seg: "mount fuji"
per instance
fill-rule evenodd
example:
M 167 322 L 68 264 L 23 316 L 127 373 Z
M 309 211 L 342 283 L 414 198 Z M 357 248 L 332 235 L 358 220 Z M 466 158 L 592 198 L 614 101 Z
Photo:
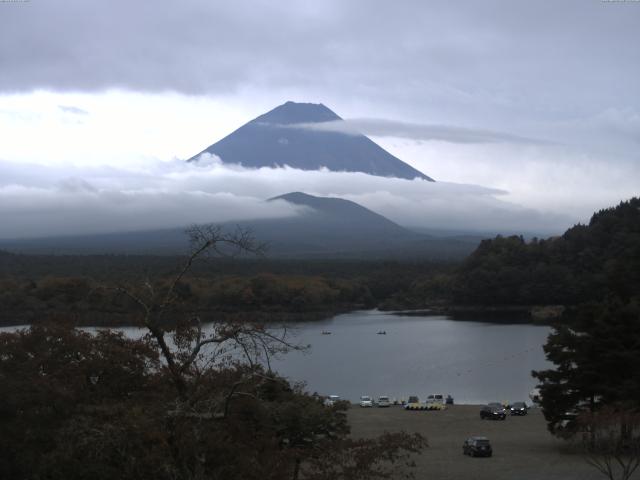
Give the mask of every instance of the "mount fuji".
M 192 157 L 187 161 L 197 161 L 201 154 L 207 153 L 219 156 L 224 163 L 237 164 L 250 168 L 288 166 L 306 171 L 325 168 L 331 171 L 362 172 L 370 175 L 408 179 L 418 178 L 429 181 L 433 179 L 394 156 L 364 135 L 317 130 L 309 127 L 317 123 L 343 121 L 337 114 L 322 104 L 287 102 L 250 121 L 229 135 Z

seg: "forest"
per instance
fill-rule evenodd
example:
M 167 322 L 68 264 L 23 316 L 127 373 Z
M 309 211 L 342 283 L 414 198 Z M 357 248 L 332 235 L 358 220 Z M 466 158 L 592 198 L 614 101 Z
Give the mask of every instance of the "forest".
M 324 317 L 343 311 L 367 308 L 396 309 L 421 309 L 449 307 L 528 307 L 538 305 L 576 305 L 588 300 L 603 299 L 612 294 L 626 300 L 640 292 L 640 198 L 633 199 L 595 213 L 588 224 L 574 226 L 558 237 L 526 240 L 521 236 L 497 237 L 483 241 L 471 255 L 460 263 L 427 261 L 373 260 L 277 260 L 262 256 L 244 256 L 240 258 L 211 258 L 195 266 L 189 276 L 182 279 L 178 289 L 184 309 L 206 315 L 252 316 L 259 319 L 304 320 Z M 23 255 L 0 251 L 0 325 L 35 323 L 59 315 L 84 325 L 133 324 L 131 302 L 114 287 L 125 285 L 133 288 L 149 282 L 160 288 L 168 282 L 182 261 L 181 257 L 110 255 L 81 256 Z
M 235 259 L 210 258 L 195 266 L 189 276 L 182 279 L 179 288 L 183 308 L 204 315 L 250 316 L 280 320 L 303 320 L 323 317 L 344 311 L 374 307 L 410 288 L 417 279 L 448 271 L 452 264 L 421 261 L 414 263 L 382 260 L 378 261 L 319 260 L 293 261 L 246 257 Z M 160 288 L 169 281 L 183 260 L 179 257 L 139 256 L 43 256 L 10 254 L 0 252 L 0 325 L 28 324 L 45 320 L 53 315 L 71 318 L 81 325 L 121 325 L 133 323 L 131 301 L 114 288 L 121 285 L 136 286 L 148 281 Z
M 612 295 L 627 300 L 640 293 L 640 198 L 634 198 L 595 213 L 588 224 L 573 226 L 561 236 L 527 241 L 521 236 L 498 237 L 482 241 L 476 250 L 459 265 L 446 272 L 415 281 L 405 294 L 405 302 L 421 307 L 436 302 L 455 305 L 497 306 L 518 305 L 576 305 L 587 301 L 600 300 Z

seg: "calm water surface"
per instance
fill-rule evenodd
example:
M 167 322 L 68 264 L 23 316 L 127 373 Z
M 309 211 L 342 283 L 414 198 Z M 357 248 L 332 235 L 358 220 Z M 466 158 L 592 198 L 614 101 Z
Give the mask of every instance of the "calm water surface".
M 451 394 L 457 403 L 485 403 L 491 401 L 528 401 L 528 394 L 537 382 L 530 375 L 531 370 L 548 368 L 542 349 L 550 327 L 531 325 L 452 320 L 444 316 L 408 316 L 372 310 L 352 312 L 321 321 L 294 324 L 293 334 L 295 343 L 312 346 L 308 352 L 292 352 L 272 361 L 272 368 L 293 381 L 306 381 L 309 392 L 316 391 L 324 395 L 335 394 L 355 402 L 361 395 L 386 395 L 400 399 L 414 394 L 424 398 L 431 393 Z M 118 328 L 132 338 L 140 337 L 145 331 L 135 328 Z M 18 327 L 0 328 L 7 332 Z M 331 335 L 323 335 L 322 331 L 330 331 Z M 385 331 L 387 335 L 378 335 L 378 331 Z
M 292 352 L 273 363 L 275 369 L 292 380 L 306 380 L 308 389 L 323 394 L 335 394 L 354 401 L 361 395 L 387 395 L 398 398 L 417 395 L 423 398 L 430 393 L 452 394 L 457 403 L 483 403 L 491 401 L 528 401 L 528 394 L 537 382 L 530 375 L 531 370 L 549 367 L 542 350 L 550 327 L 541 326 L 453 320 L 443 316 L 405 316 L 373 310 L 347 313 L 324 321 L 297 324 L 296 338 L 299 343 L 312 345 L 309 353 Z M 323 335 L 322 331 L 330 331 L 332 335 Z M 386 331 L 386 335 L 378 335 L 377 331 Z

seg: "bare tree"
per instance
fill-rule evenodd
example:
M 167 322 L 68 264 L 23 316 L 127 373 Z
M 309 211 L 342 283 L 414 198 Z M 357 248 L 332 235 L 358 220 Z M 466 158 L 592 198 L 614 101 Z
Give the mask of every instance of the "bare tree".
M 270 371 L 270 356 L 300 347 L 288 341 L 287 329 L 283 327 L 276 334 L 263 325 L 245 321 L 230 321 L 224 320 L 212 321 L 210 327 L 205 331 L 200 317 L 197 313 L 181 312 L 182 318 L 167 320 L 168 315 L 180 303 L 179 287 L 197 262 L 212 254 L 216 256 L 261 255 L 265 247 L 257 242 L 248 230 L 238 228 L 232 232 L 225 231 L 220 227 L 212 225 L 194 225 L 185 230 L 190 240 L 191 249 L 184 262 L 172 279 L 164 286 L 147 278 L 139 285 L 130 286 L 120 285 L 114 289 L 132 300 L 139 308 L 141 315 L 140 322 L 148 331 L 149 338 L 156 342 L 179 394 L 184 397 L 191 379 L 195 378 L 212 366 L 216 359 L 225 358 L 231 361 L 240 357 L 251 366 L 255 366 L 263 359 Z M 243 395 L 238 384 L 230 388 L 230 395 Z M 171 334 L 171 343 L 166 337 Z
M 375 479 L 402 478 L 400 468 L 412 466 L 412 456 L 427 446 L 421 435 L 388 434 L 376 439 L 350 439 L 345 403 L 329 406 L 269 370 L 269 356 L 296 347 L 288 341 L 286 329 L 275 331 L 254 323 L 218 318 L 204 326 L 196 311 L 189 313 L 186 279 L 195 263 L 208 254 L 229 255 L 262 251 L 246 230 L 228 234 L 215 227 L 201 226 L 189 230 L 193 248 L 178 271 L 168 280 L 158 277 L 112 288 L 135 304 L 140 323 L 148 332 L 143 339 L 131 340 L 118 333 L 102 332 L 94 336 L 62 324 L 33 328 L 28 332 L 1 335 L 0 377 L 4 388 L 0 401 L 4 424 L 8 421 L 7 435 L 0 435 L 0 446 L 13 455 L 0 455 L 0 477 L 70 479 L 93 477 L 134 479 L 199 480 L 212 478 L 239 479 Z
M 579 428 L 583 433 L 581 441 L 586 461 L 610 480 L 628 480 L 640 466 L 640 413 L 636 409 L 632 410 L 608 406 L 594 412 L 587 412 L 579 416 L 577 421 Z

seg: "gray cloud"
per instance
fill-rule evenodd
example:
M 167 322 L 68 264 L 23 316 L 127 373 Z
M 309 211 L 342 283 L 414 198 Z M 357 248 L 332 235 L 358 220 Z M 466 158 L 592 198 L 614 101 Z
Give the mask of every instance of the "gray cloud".
M 639 5 L 614 5 L 576 0 L 548 3 L 462 0 L 452 3 L 406 0 L 401 3 L 327 0 L 316 5 L 293 0 L 278 2 L 259 1 L 213 2 L 203 0 L 140 2 L 67 0 L 55 2 L 32 2 L 28 5 L 4 7 L 0 19 L 0 56 L 4 66 L 0 86 L 2 91 L 23 91 L 38 88 L 61 90 L 87 90 L 122 88 L 146 91 L 172 90 L 189 93 L 220 93 L 255 85 L 335 92 L 380 103 L 399 102 L 423 111 L 455 102 L 468 108 L 486 103 L 508 110 L 534 106 L 532 114 L 557 113 L 559 97 L 575 111 L 598 102 L 603 109 L 638 91 L 639 50 L 627 47 L 638 43 Z
M 63 192 L 68 193 L 81 193 L 85 192 L 90 193 L 97 193 L 98 191 L 95 187 L 85 180 L 81 178 L 73 177 L 68 177 L 59 181 L 57 184 L 58 189 Z
M 300 128 L 318 131 L 327 131 L 355 135 L 361 134 L 373 136 L 405 138 L 415 140 L 436 140 L 454 143 L 501 143 L 534 144 L 541 145 L 551 143 L 545 141 L 513 135 L 508 133 L 446 125 L 426 125 L 382 119 L 348 119 L 315 123 L 281 125 L 280 128 Z
M 239 166 L 222 164 L 216 157 L 205 155 L 201 162 L 186 164 L 182 162 L 159 162 L 145 169 L 129 170 L 106 168 L 68 168 L 19 165 L 0 161 L 0 222 L 3 226 L 0 237 L 6 238 L 120 231 L 183 226 L 190 223 L 235 221 L 296 215 L 302 210 L 285 202 L 264 202 L 268 198 L 297 189 L 321 196 L 335 196 L 351 199 L 404 225 L 446 229 L 515 232 L 525 231 L 560 232 L 573 222 L 573 218 L 526 208 L 499 199 L 506 192 L 481 186 L 384 178 L 355 173 L 320 171 L 311 172 L 288 168 L 245 169 Z
M 585 123 L 607 112 L 627 110 L 636 116 L 640 109 L 640 49 L 629 47 L 640 43 L 640 6 L 635 2 L 608 2 L 573 0 L 558 2 L 506 2 L 501 0 L 442 2 L 407 0 L 397 3 L 365 0 L 309 2 L 290 0 L 279 2 L 258 1 L 214 2 L 199 0 L 142 2 L 68 0 L 3 6 L 0 18 L 0 92 L 26 92 L 38 89 L 75 92 L 123 89 L 147 92 L 173 91 L 196 95 L 239 96 L 261 108 L 287 100 L 321 101 L 348 117 L 373 116 L 431 125 L 463 125 L 486 133 L 505 132 L 527 138 L 541 138 L 562 143 L 569 137 L 574 143 L 631 152 L 638 145 L 622 135 L 628 128 L 627 123 L 599 123 L 595 130 Z M 434 136 L 452 133 L 435 131 Z

